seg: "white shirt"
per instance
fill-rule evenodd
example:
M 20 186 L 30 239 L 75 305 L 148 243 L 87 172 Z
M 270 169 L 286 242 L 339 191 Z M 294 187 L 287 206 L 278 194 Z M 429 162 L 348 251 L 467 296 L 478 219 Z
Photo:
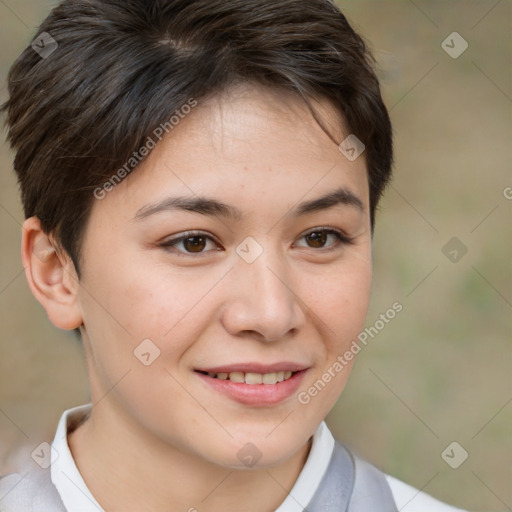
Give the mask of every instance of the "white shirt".
M 61 417 L 52 446 L 56 450 L 57 458 L 52 461 L 51 470 L 51 479 L 57 490 L 67 510 L 74 512 L 104 512 L 87 487 L 76 465 L 68 445 L 67 438 L 68 427 L 89 411 L 90 404 L 70 409 L 64 412 Z M 307 505 L 318 488 L 327 468 L 335 445 L 335 441 L 325 422 L 322 422 L 315 433 L 308 458 L 301 472 L 290 493 L 285 500 L 275 512 L 303 512 L 302 504 Z M 390 476 L 385 475 L 389 484 L 399 512 L 462 512 L 461 510 L 444 504 L 424 493 Z

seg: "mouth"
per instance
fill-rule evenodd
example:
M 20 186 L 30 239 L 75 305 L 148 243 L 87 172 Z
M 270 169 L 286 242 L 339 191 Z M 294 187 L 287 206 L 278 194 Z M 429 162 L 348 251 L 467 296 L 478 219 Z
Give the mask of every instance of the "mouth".
M 208 372 L 200 370 L 197 372 L 212 378 L 222 380 L 227 380 L 238 383 L 244 383 L 250 385 L 256 385 L 260 384 L 269 385 L 274 385 L 278 383 L 283 382 L 291 378 L 291 377 L 298 372 L 286 371 L 282 371 L 265 373 L 247 372 Z
M 282 363 L 273 365 L 247 364 L 201 369 L 196 369 L 195 372 L 208 387 L 228 398 L 242 404 L 257 407 L 264 407 L 278 404 L 284 401 L 296 392 L 308 368 L 302 365 Z

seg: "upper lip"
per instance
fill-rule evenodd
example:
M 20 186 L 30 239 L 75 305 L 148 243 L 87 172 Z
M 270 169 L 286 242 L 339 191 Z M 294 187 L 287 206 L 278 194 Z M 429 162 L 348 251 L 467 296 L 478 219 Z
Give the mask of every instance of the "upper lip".
M 247 373 L 258 373 L 262 374 L 271 373 L 282 371 L 290 371 L 295 372 L 307 369 L 308 367 L 302 364 L 291 362 L 278 362 L 270 364 L 265 364 L 253 362 L 249 363 L 237 363 L 226 365 L 204 368 L 198 368 L 195 370 L 210 373 L 230 373 L 234 372 Z

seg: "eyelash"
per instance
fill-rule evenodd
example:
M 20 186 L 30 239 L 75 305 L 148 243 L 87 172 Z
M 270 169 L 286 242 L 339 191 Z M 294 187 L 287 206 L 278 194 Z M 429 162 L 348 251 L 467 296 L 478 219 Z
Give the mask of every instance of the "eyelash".
M 191 257 L 200 257 L 212 251 L 211 250 L 195 253 L 176 249 L 176 246 L 180 243 L 190 238 L 201 237 L 205 238 L 207 241 L 211 241 L 220 246 L 221 244 L 216 241 L 213 237 L 203 232 L 197 231 L 189 231 L 176 238 L 168 240 L 158 245 L 165 250 L 170 251 L 180 256 Z M 337 241 L 326 248 L 322 248 L 316 249 L 312 247 L 300 246 L 318 251 L 326 252 L 334 249 L 340 245 L 353 245 L 355 241 L 355 237 L 350 237 L 341 231 L 339 230 L 327 227 L 318 227 L 313 229 L 312 229 L 302 235 L 299 240 L 304 238 L 314 233 L 322 233 L 328 235 L 332 235 L 336 237 Z

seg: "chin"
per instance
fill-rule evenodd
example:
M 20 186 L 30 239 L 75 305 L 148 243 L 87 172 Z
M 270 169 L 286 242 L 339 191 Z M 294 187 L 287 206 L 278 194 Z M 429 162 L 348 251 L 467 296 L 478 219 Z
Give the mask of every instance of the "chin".
M 270 435 L 267 428 L 264 433 L 258 434 L 253 433 L 246 435 L 240 433 L 234 438 L 230 438 L 227 442 L 208 447 L 211 451 L 209 459 L 216 464 L 231 470 L 250 469 L 264 469 L 276 466 L 285 462 L 307 444 L 311 436 L 298 433 L 294 435 L 284 431 L 279 435 L 276 431 Z

